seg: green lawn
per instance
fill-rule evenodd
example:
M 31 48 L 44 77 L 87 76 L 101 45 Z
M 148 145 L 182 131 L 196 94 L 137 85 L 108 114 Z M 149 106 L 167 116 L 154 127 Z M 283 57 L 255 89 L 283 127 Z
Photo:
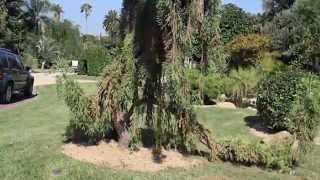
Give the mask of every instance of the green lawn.
M 314 151 L 310 154 L 302 165 L 296 169 L 296 176 L 261 170 L 260 168 L 238 166 L 227 163 L 215 162 L 190 170 L 172 169 L 153 174 L 149 173 L 140 173 L 125 171 L 118 171 L 103 167 L 99 167 L 94 165 L 73 160 L 60 152 L 64 140 L 63 134 L 68 121 L 68 111 L 64 103 L 57 98 L 55 86 L 39 88 L 40 95 L 34 100 L 13 109 L 0 110 L 0 180 L 28 179 L 33 180 L 42 179 L 46 180 L 51 179 L 65 179 L 67 180 L 78 179 L 164 179 L 250 179 L 254 180 L 259 179 L 320 179 L 320 147 L 316 147 Z M 247 110 L 198 109 L 199 118 L 209 126 L 215 137 L 220 138 L 230 137 L 247 138 L 251 140 L 258 139 L 247 133 L 247 127 L 244 118 L 255 114 L 254 112 Z M 95 88 L 93 85 L 83 85 L 88 92 L 94 92 Z

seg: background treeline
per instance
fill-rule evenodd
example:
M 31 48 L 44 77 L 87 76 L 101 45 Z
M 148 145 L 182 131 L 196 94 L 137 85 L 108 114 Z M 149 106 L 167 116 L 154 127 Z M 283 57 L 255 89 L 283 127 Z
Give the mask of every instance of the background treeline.
M 107 53 L 108 47 L 112 44 L 104 37 L 98 37 L 91 35 L 81 34 L 80 27 L 69 20 L 63 18 L 64 11 L 62 7 L 47 0 L 2 0 L 0 3 L 0 48 L 7 48 L 15 52 L 21 56 L 25 64 L 34 68 L 56 68 L 61 63 L 70 65 L 72 60 L 80 60 L 85 63 L 79 63 L 86 66 L 81 69 L 83 73 L 88 73 L 91 75 L 98 75 L 101 71 L 106 63 L 111 58 L 105 58 Z M 84 13 L 86 18 L 91 14 L 86 8 Z M 89 59 L 91 63 L 87 63 L 87 59 Z

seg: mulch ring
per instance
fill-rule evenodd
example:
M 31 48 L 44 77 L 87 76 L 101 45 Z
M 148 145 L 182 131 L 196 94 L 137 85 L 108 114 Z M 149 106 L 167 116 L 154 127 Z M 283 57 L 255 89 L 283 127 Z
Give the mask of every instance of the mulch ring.
M 124 169 L 127 170 L 141 172 L 156 172 L 170 168 L 176 168 L 189 169 L 206 163 L 207 161 L 202 158 L 198 158 L 191 156 L 186 156 L 176 151 L 170 150 L 163 150 L 163 154 L 164 158 L 161 163 L 156 161 L 153 156 L 152 149 L 146 148 L 140 148 L 139 151 L 131 151 L 127 149 L 123 149 L 119 147 L 117 142 L 113 141 L 108 143 L 103 141 L 97 145 L 89 146 L 70 143 L 71 144 L 65 144 L 62 148 L 62 152 L 66 155 L 74 159 L 81 161 L 87 162 L 98 165 L 120 170 Z

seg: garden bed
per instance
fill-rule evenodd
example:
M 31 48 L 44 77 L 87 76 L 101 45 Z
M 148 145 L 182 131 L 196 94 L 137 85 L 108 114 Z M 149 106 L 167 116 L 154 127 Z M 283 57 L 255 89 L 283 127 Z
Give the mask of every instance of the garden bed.
M 161 163 L 154 160 L 153 156 L 152 149 L 144 148 L 140 148 L 139 151 L 132 151 L 125 149 L 120 148 L 116 142 L 112 141 L 108 143 L 104 142 L 100 142 L 98 145 L 92 146 L 79 145 L 70 143 L 71 144 L 65 144 L 62 148 L 62 152 L 66 155 L 74 159 L 81 161 L 92 163 L 97 165 L 110 167 L 114 169 L 122 169 L 141 172 L 157 172 L 165 169 L 172 168 L 178 168 L 189 169 L 195 166 L 198 166 L 207 162 L 203 159 L 197 158 L 189 156 L 185 156 L 176 151 L 171 151 L 163 150 L 164 159 Z

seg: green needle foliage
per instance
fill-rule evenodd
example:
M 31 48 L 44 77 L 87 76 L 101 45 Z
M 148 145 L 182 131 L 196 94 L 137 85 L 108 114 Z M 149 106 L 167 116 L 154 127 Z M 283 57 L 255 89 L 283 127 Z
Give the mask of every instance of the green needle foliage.
M 194 150 L 198 140 L 208 147 L 212 158 L 214 158 L 215 143 L 210 137 L 210 132 L 197 121 L 195 113 L 191 104 L 192 99 L 190 85 L 186 77 L 186 71 L 184 65 L 186 58 L 192 59 L 200 54 L 190 54 L 190 49 L 199 48 L 202 54 L 200 59 L 204 72 L 209 69 L 209 58 L 210 54 L 208 46 L 219 47 L 218 14 L 219 1 L 215 0 L 191 1 L 144 0 L 127 3 L 125 0 L 122 14 L 121 31 L 130 33 L 122 42 L 122 47 L 119 51 L 113 64 L 107 67 L 100 82 L 96 98 L 92 99 L 85 98 L 84 94 L 79 90 L 71 90 L 78 87 L 69 79 L 61 83 L 67 88 L 65 99 L 75 117 L 70 121 L 69 135 L 70 140 L 80 136 L 89 137 L 90 141 L 96 142 L 104 133 L 99 131 L 105 127 L 105 132 L 112 130 L 121 145 L 135 147 L 143 141 L 142 131 L 146 129 L 151 131 L 155 147 L 155 155 L 161 155 L 161 147 L 174 147 L 184 151 Z M 86 117 L 88 122 L 79 128 L 72 125 L 74 121 L 81 123 Z M 200 39 L 200 44 L 191 44 L 195 38 Z M 100 127 L 100 121 L 113 127 L 109 129 L 106 125 Z M 126 21 L 125 16 L 133 21 Z

